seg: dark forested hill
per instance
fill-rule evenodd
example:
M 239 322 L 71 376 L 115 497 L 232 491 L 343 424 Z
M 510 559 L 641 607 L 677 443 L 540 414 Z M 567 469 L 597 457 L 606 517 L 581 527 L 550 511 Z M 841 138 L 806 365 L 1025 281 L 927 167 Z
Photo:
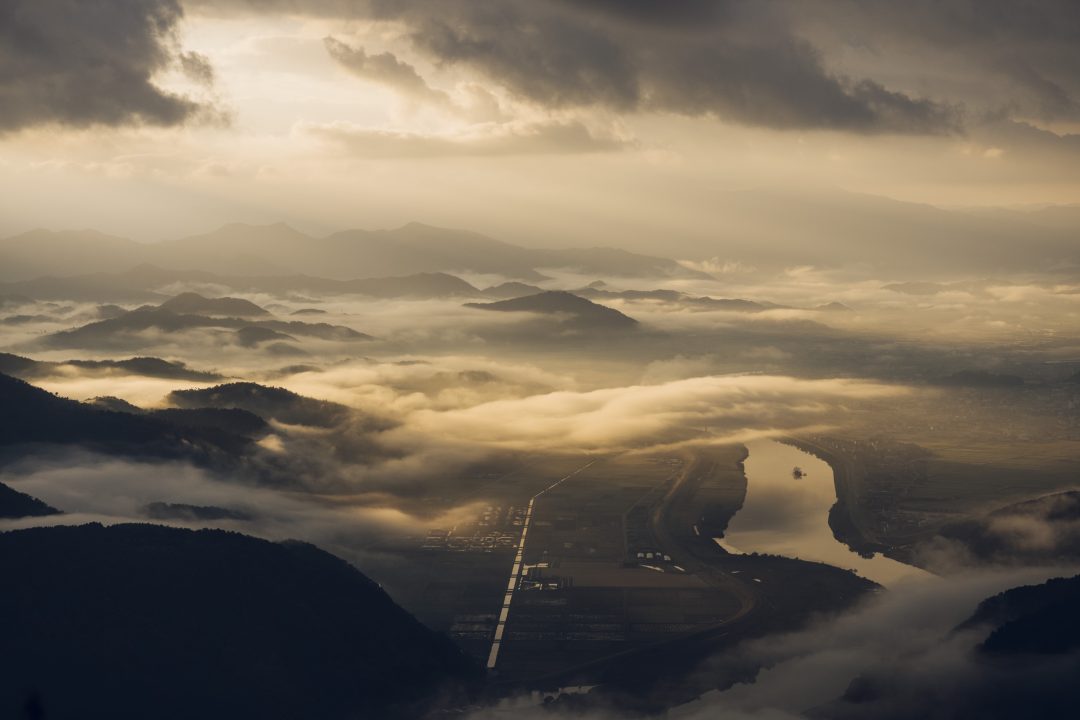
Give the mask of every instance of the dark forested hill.
M 5 587 L 19 590 L 0 593 L 0 718 L 27 717 L 26 708 L 49 720 L 112 718 L 262 720 L 420 717 L 435 697 L 446 703 L 477 678 L 477 669 L 449 640 L 425 628 L 370 580 L 345 562 L 306 543 L 273 543 L 234 533 L 212 530 L 193 531 L 152 525 L 89 526 L 37 528 L 0 534 L 0 575 Z
M 305 397 L 282 388 L 265 386 L 249 382 L 238 382 L 219 385 L 208 388 L 172 391 L 168 396 L 168 402 L 176 407 L 188 409 L 203 408 L 242 409 L 266 419 L 278 420 L 285 423 L 325 427 L 340 423 L 350 412 L 350 408 L 337 403 Z
M 927 658 L 916 654 L 871 668 L 853 680 L 841 699 L 814 709 L 809 716 L 822 720 L 905 720 L 909 718 L 939 718 L 943 720 L 1014 720 L 1021 717 L 1043 720 L 1072 720 L 1080 704 L 1080 623 L 1076 612 L 1080 602 L 1080 575 L 1067 579 L 1052 579 L 1040 585 L 1013 588 L 983 601 L 972 615 L 951 638 L 944 638 L 939 651 Z
M 24 493 L 19 492 L 0 482 L 0 518 L 8 518 L 37 517 L 58 514 L 61 512 L 40 500 Z
M 1080 491 L 1068 490 L 1009 505 L 979 516 L 967 517 L 944 524 L 926 544 L 928 548 L 948 548 L 955 553 L 960 553 L 971 564 L 1072 566 L 1080 561 Z M 1013 531 L 1003 533 L 1001 528 L 1036 528 L 1039 533 L 1039 542 L 1031 542 L 1026 534 Z
M 965 627 L 988 625 L 994 628 L 979 650 L 986 656 L 999 656 L 1033 654 L 1058 654 L 1080 650 L 1080 616 L 1077 611 L 1080 606 L 1080 576 L 1069 578 L 1055 578 L 1041 585 L 1017 587 L 994 596 L 982 602 L 974 615 L 965 623 Z
M 119 360 L 91 360 L 39 361 L 12 354 L 0 352 L 0 372 L 27 380 L 61 373 L 71 368 L 90 374 L 121 373 L 168 379 L 204 382 L 224 379 L 216 373 L 193 370 L 187 367 L 183 362 L 169 361 L 154 357 L 135 357 Z
M 189 422 L 182 426 L 157 417 L 101 409 L 95 406 L 56 396 L 21 380 L 0 373 L 0 405 L 4 410 L 0 415 L 0 445 L 34 443 L 76 445 L 99 451 L 160 457 L 184 457 L 195 460 L 235 455 L 244 451 L 250 440 L 246 437 L 204 424 L 198 427 Z

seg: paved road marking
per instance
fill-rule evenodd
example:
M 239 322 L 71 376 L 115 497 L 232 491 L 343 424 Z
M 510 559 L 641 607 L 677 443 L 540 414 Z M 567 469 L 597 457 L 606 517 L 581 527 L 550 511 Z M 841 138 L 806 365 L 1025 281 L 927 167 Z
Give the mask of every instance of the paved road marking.
M 519 576 L 522 570 L 523 554 L 535 503 L 540 496 L 591 466 L 598 460 L 594 459 L 534 495 L 529 501 L 521 535 L 517 545 L 515 559 L 508 584 L 486 667 L 490 670 L 494 668 L 496 664 L 502 641 L 513 595 L 519 583 Z

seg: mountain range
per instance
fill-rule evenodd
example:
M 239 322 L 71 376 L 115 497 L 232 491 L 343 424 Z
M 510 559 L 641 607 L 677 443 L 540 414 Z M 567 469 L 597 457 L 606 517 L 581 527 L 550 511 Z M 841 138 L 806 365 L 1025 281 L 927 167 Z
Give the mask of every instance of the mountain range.
M 119 373 L 138 376 L 198 382 L 208 382 L 224 379 L 217 373 L 195 370 L 178 361 L 169 361 L 154 357 L 138 357 L 116 360 L 96 360 L 74 359 L 62 361 L 40 361 L 8 353 L 0 352 L 0 373 L 28 380 L 62 373 L 69 369 L 73 369 L 85 374 L 104 374 Z
M 812 191 L 774 187 L 749 188 L 710 194 L 710 211 L 716 222 L 703 234 L 668 233 L 662 239 L 628 236 L 621 246 L 639 252 L 662 246 L 664 254 L 690 260 L 717 258 L 763 267 L 779 268 L 796 266 L 835 267 L 847 266 L 873 272 L 876 277 L 903 279 L 1051 271 L 1075 273 L 1080 267 L 1080 207 L 1063 205 L 1032 211 L 1012 209 L 948 208 L 825 187 Z
M 523 247 L 471 232 L 413 223 L 387 230 L 347 230 L 316 238 L 282 223 L 270 225 L 230 224 L 208 233 L 154 243 L 144 243 L 91 230 L 34 230 L 0 240 L 0 281 L 24 280 L 41 276 L 112 272 L 145 262 L 176 270 L 207 270 L 222 274 L 274 276 L 301 273 L 336 279 L 347 279 L 435 272 L 494 274 L 531 282 L 541 280 L 545 269 L 565 269 L 593 275 L 637 277 L 705 276 L 655 253 L 692 261 L 718 259 L 774 269 L 801 265 L 871 267 L 881 276 L 899 279 L 939 277 L 954 272 L 989 274 L 1044 270 L 1074 273 L 1080 265 L 1080 205 L 1062 205 L 1036 209 L 946 208 L 827 188 L 810 193 L 773 187 L 714 193 L 710 201 L 717 221 L 707 233 L 629 234 L 618 239 L 619 249 L 608 247 L 575 248 Z
M 412 223 L 393 230 L 350 230 L 315 239 L 284 224 L 262 226 L 238 224 L 228 225 L 209 233 L 156 243 L 142 243 L 93 231 L 52 231 L 40 229 L 0 240 L 0 280 L 10 282 L 40 277 L 113 272 L 146 262 L 169 270 L 208 271 L 224 275 L 265 276 L 308 274 L 336 280 L 444 272 L 472 272 L 533 281 L 543 279 L 543 269 L 563 269 L 588 274 L 635 277 L 709 277 L 669 259 L 638 254 L 612 248 L 541 249 L 516 246 L 475 233 Z
M 57 299 L 88 302 L 125 302 L 160 303 L 170 299 L 169 286 L 205 287 L 209 293 L 225 286 L 235 292 L 276 294 L 307 293 L 322 295 L 361 295 L 382 299 L 482 298 L 486 294 L 458 277 L 444 273 L 423 273 L 401 276 L 341 280 L 305 275 L 226 275 L 208 271 L 172 270 L 148 264 L 141 264 L 120 272 L 98 272 L 61 277 L 47 276 L 7 283 L 0 286 L 12 292 L 6 296 L 13 307 L 36 300 Z
M 740 312 L 759 312 L 770 309 L 778 309 L 784 306 L 735 298 L 714 298 L 706 296 L 693 296 L 679 291 L 663 289 L 649 290 L 623 290 L 617 291 L 595 286 L 595 284 L 571 291 L 576 295 L 593 300 L 607 300 L 654 301 L 683 305 L 704 310 L 724 310 Z
M 192 410 L 196 409 L 241 410 L 252 413 L 267 420 L 276 420 L 283 423 L 321 427 L 333 426 L 343 421 L 352 411 L 347 406 L 332 402 L 303 396 L 282 388 L 265 386 L 250 382 L 236 382 L 205 388 L 172 391 L 167 397 L 167 402 L 177 408 Z
M 340 342 L 371 340 L 370 336 L 344 326 L 319 323 L 265 319 L 252 320 L 244 318 L 183 314 L 179 314 L 162 307 L 144 306 L 110 319 L 93 322 L 74 329 L 57 332 L 43 338 L 40 344 L 53 348 L 100 348 L 118 345 L 143 344 L 140 333 L 150 330 L 172 333 L 198 329 L 234 330 L 236 342 L 245 346 L 253 346 L 269 340 L 288 341 L 293 335 Z
M 180 422 L 176 418 L 110 410 L 58 396 L 15 378 L 0 373 L 0 405 L 4 410 L 0 415 L 0 446 L 63 445 L 76 446 L 100 452 L 153 458 L 184 458 L 201 463 L 231 461 L 247 452 L 252 441 L 245 435 L 223 429 L 221 420 L 198 422 L 197 416 L 189 415 Z

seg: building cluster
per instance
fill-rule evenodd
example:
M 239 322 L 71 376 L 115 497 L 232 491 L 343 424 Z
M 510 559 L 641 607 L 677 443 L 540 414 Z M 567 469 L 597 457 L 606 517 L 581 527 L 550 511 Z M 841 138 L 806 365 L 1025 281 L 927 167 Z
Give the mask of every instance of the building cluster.
M 462 552 L 493 552 L 499 550 L 513 550 L 520 536 L 524 522 L 526 509 L 524 507 L 488 505 L 483 508 L 477 520 L 448 528 L 434 528 L 429 530 L 421 545 L 422 549 L 427 551 Z

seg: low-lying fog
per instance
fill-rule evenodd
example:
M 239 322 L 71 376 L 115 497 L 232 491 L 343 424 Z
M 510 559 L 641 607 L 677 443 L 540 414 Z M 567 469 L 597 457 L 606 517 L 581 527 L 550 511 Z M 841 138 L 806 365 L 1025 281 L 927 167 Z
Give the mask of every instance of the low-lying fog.
M 216 326 L 212 319 L 192 327 L 127 326 L 122 322 L 136 305 L 5 299 L 3 350 L 50 364 L 24 376 L 40 387 L 76 400 L 115 396 L 144 409 L 166 407 L 169 392 L 248 380 L 348 406 L 364 417 L 379 419 L 376 428 L 351 420 L 319 429 L 275 422 L 259 452 L 286 457 L 292 488 L 359 498 L 380 508 L 379 523 L 417 529 L 433 515 L 454 510 L 418 502 L 471 464 L 516 453 L 610 453 L 848 429 L 907 432 L 919 417 L 930 426 L 936 411 L 948 425 L 966 373 L 1022 377 L 1032 397 L 1012 399 L 1013 410 L 1038 419 L 1039 434 L 1074 446 L 1076 431 L 1044 413 L 1044 390 L 1073 376 L 1079 367 L 1080 285 L 1024 280 L 979 280 L 901 285 L 840 276 L 804 266 L 773 277 L 738 265 L 720 268 L 715 280 L 596 278 L 553 272 L 542 288 L 574 290 L 639 322 L 631 329 L 577 323 L 565 313 L 484 311 L 465 302 L 495 302 L 482 298 L 375 299 L 357 295 L 247 292 L 212 283 L 173 283 L 153 289 L 163 297 L 189 292 L 246 299 L 268 312 L 257 320 L 328 324 L 348 328 L 372 337 L 346 340 L 301 335 L 282 325 L 279 339 L 240 341 L 235 323 Z M 67 475 L 54 466 L 46 474 L 20 465 L 5 467 L 3 478 L 73 512 L 136 518 L 130 497 L 86 507 L 65 488 Z M 210 378 L 150 377 L 122 368 L 63 364 L 68 360 L 112 360 L 146 355 L 180 363 Z M 995 440 L 994 407 L 984 407 L 987 422 L 971 422 L 971 432 L 949 428 L 973 447 Z M 702 298 L 747 300 L 757 304 L 747 309 L 711 308 Z M 177 464 L 155 471 L 155 476 L 183 477 L 185 469 Z M 185 483 L 154 490 L 171 501 Z M 672 289 L 683 295 L 659 296 L 626 292 Z M 267 493 L 233 483 L 229 492 Z M 498 278 L 465 276 L 479 286 Z
M 930 468 L 876 516 L 883 533 L 906 522 L 922 543 L 882 563 L 911 562 L 955 578 L 934 590 L 901 590 L 894 600 L 868 606 L 833 626 L 811 628 L 769 648 L 752 644 L 742 650 L 773 667 L 757 685 L 704 698 L 683 715 L 703 718 L 718 707 L 759 717 L 784 717 L 810 702 L 809 688 L 795 678 L 810 658 L 837 673 L 820 687 L 841 691 L 864 655 L 878 653 L 889 637 L 805 651 L 817 632 L 851 637 L 862 619 L 904 612 L 907 599 L 923 606 L 934 593 L 970 599 L 1004 582 L 970 580 L 968 573 L 987 560 L 948 535 L 925 541 L 937 528 L 1076 485 L 1073 463 L 1080 454 L 1080 284 L 1034 277 L 898 283 L 803 266 L 775 274 L 734 264 L 697 263 L 709 276 L 606 278 L 545 269 L 546 280 L 495 289 L 512 278 L 461 274 L 474 290 L 395 298 L 313 291 L 301 285 L 275 293 L 213 280 L 143 284 L 149 303 L 95 289 L 95 302 L 62 297 L 77 280 L 58 280 L 39 300 L 17 293 L 3 295 L 0 370 L 63 397 L 137 414 L 198 405 L 210 396 L 184 394 L 239 382 L 286 389 L 303 397 L 265 406 L 266 425 L 239 459 L 149 455 L 100 447 L 32 446 L 4 457 L 0 481 L 62 510 L 63 515 L 0 521 L 0 530 L 61 523 L 148 521 L 188 527 L 221 527 L 272 539 L 301 538 L 346 558 L 393 592 L 410 567 L 397 552 L 432 527 L 451 527 L 483 511 L 486 483 L 538 458 L 664 452 L 773 439 L 820 437 L 897 448 Z M 1024 538 L 999 531 L 1020 526 L 996 521 L 986 531 L 1001 540 L 994 562 L 1024 557 L 1049 566 L 1070 553 L 1076 528 L 1056 525 L 1049 514 L 1024 511 Z M 933 649 L 930 630 L 904 646 L 929 662 L 954 662 Z M 848 553 L 824 514 L 812 534 Z M 763 510 L 750 502 L 731 529 L 735 538 Z M 762 692 L 783 686 L 784 708 L 759 700 Z M 780 546 L 756 535 L 761 550 Z M 1034 536 L 1051 538 L 1032 550 Z

